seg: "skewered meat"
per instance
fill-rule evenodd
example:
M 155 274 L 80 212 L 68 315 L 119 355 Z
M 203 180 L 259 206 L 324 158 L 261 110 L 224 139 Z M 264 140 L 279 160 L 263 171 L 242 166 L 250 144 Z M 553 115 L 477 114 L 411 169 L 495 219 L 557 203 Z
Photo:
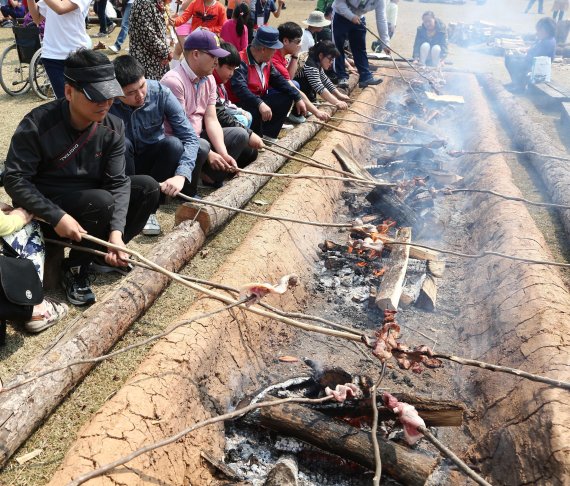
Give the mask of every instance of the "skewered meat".
M 273 285 L 266 283 L 248 283 L 240 288 L 240 299 L 246 298 L 251 299 L 245 304 L 248 306 L 259 302 L 264 297 L 269 294 L 284 294 L 288 289 L 297 285 L 298 281 L 297 275 L 291 274 L 282 277 L 277 285 Z
M 383 395 L 384 405 L 398 415 L 399 420 L 403 427 L 405 440 L 408 444 L 413 445 L 423 436 L 417 429 L 418 425 L 425 427 L 425 422 L 418 414 L 414 407 L 404 402 L 400 402 L 392 395 L 386 392 Z
M 341 403 L 345 401 L 348 398 L 360 398 L 364 395 L 360 388 L 356 385 L 352 383 L 347 383 L 344 385 L 337 385 L 333 391 L 330 387 L 325 387 L 325 394 L 328 396 L 333 396 L 335 400 Z

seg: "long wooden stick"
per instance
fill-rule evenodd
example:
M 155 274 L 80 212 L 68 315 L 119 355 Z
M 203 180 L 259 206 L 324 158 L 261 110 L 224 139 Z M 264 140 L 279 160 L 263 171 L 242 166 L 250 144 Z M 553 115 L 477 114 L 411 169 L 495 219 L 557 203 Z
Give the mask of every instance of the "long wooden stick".
M 299 151 L 294 150 L 286 146 L 275 141 L 270 140 L 265 137 L 263 139 L 267 149 L 267 143 L 270 146 L 274 146 L 291 153 L 301 156 L 306 159 L 307 159 L 327 168 L 331 168 L 332 167 L 310 156 L 306 155 Z
M 147 259 L 139 253 L 128 248 L 116 245 L 84 233 L 81 237 L 88 241 L 129 254 L 137 258 L 153 269 L 179 283 L 215 299 L 227 304 L 233 304 L 238 301 L 227 296 L 213 291 L 203 286 L 184 280 L 181 276 L 162 267 Z M 264 317 L 270 318 L 305 330 L 318 332 L 327 335 L 342 338 L 353 341 L 361 341 L 361 337 L 359 334 L 333 330 L 311 325 L 267 311 L 261 309 L 254 306 L 248 307 L 240 303 L 239 307 Z
M 411 131 L 422 134 L 433 136 L 433 134 L 426 131 L 421 130 L 414 128 L 401 125 L 394 123 L 381 120 L 359 112 L 351 108 L 348 108 L 347 111 L 360 116 L 374 122 L 379 125 L 383 125 L 391 127 L 403 129 Z M 352 122 L 357 122 L 354 120 L 349 120 Z M 336 118 L 335 116 L 330 118 Z
M 366 124 L 376 126 L 382 126 L 399 129 L 407 130 L 423 134 L 433 136 L 430 133 L 412 128 L 392 123 L 386 122 L 381 122 L 369 120 L 354 120 L 346 118 L 340 117 L 331 116 L 330 120 L 342 122 L 343 121 L 360 124 Z
M 500 372 L 509 374 L 524 378 L 533 381 L 550 385 L 561 389 L 570 390 L 570 382 L 567 382 L 546 377 L 526 372 L 518 369 L 497 365 L 495 365 L 476 360 L 464 358 L 445 353 L 437 353 L 417 351 L 404 351 L 397 349 L 392 349 L 393 354 L 404 354 L 414 356 L 425 356 L 448 360 L 463 365 L 475 367 L 495 372 Z
M 367 181 L 353 176 L 351 177 L 344 177 L 330 176 L 311 174 L 292 174 L 282 173 L 264 172 L 237 168 L 236 172 L 247 174 L 265 176 L 280 178 L 306 179 L 329 180 L 334 180 L 378 187 L 395 187 L 396 183 Z
M 371 389 L 371 399 L 373 414 L 373 420 L 372 424 L 371 435 L 375 460 L 375 474 L 373 478 L 373 486 L 380 486 L 380 482 L 382 471 L 382 464 L 379 445 L 377 436 L 378 424 L 378 417 L 377 394 L 377 390 L 376 385 L 373 385 Z
M 239 213 L 267 219 L 303 224 L 313 226 L 325 227 L 346 228 L 352 227 L 353 223 L 324 223 L 313 221 L 299 220 L 297 219 L 279 216 L 274 216 L 270 214 L 261 213 L 253 211 L 245 210 L 203 199 L 199 199 L 187 196 L 181 193 L 179 193 L 177 197 L 193 203 L 207 205 L 233 211 Z
M 367 102 L 357 99 L 352 99 L 351 102 L 354 103 L 358 103 L 372 107 L 373 107 L 382 111 L 389 112 L 387 113 L 394 114 L 387 109 L 387 108 Z
M 70 368 L 74 366 L 86 364 L 96 364 L 123 354 L 137 348 L 145 346 L 170 334 L 179 328 L 201 319 L 207 318 L 245 303 L 250 299 L 245 298 L 210 312 L 201 314 L 190 319 L 187 319 L 174 324 L 164 331 L 158 334 L 153 335 L 143 340 L 107 354 L 92 358 L 88 358 L 71 361 L 60 366 L 45 369 L 38 373 L 13 384 L 0 389 L 0 394 L 8 392 L 12 390 L 23 386 L 35 380 L 50 374 Z
M 333 398 L 332 395 L 317 399 L 299 398 L 287 398 L 255 403 L 237 410 L 199 422 L 173 435 L 162 440 L 148 445 L 138 449 L 127 455 L 87 473 L 82 474 L 67 484 L 67 486 L 78 486 L 89 480 L 100 476 L 111 471 L 116 468 L 129 462 L 139 456 L 154 450 L 176 442 L 188 434 L 203 427 L 223 421 L 234 419 L 257 409 L 281 405 L 289 403 L 302 403 L 317 404 L 329 401 Z
M 521 197 L 515 196 L 511 196 L 496 192 L 491 190 L 475 189 L 470 189 L 446 189 L 441 192 L 445 195 L 450 195 L 458 193 L 475 193 L 488 194 L 496 196 L 506 200 L 521 202 L 531 205 L 542 207 L 554 208 L 559 209 L 570 209 L 570 205 L 565 205 L 561 204 L 538 202 L 529 200 Z
M 568 157 L 558 156 L 545 154 L 533 151 L 521 151 L 511 150 L 489 151 L 465 151 L 449 151 L 448 154 L 453 157 L 459 157 L 467 155 L 498 155 L 502 154 L 525 155 L 533 155 L 539 157 L 556 160 L 566 161 L 570 162 L 570 158 Z
M 492 485 L 475 472 L 452 451 L 442 443 L 424 426 L 418 426 L 417 430 L 421 432 L 427 440 L 433 444 L 437 449 L 454 463 L 461 471 L 478 484 L 482 486 L 490 486 Z
M 349 135 L 354 136 L 384 145 L 393 146 L 418 147 L 422 147 L 430 144 L 428 143 L 418 143 L 396 142 L 387 141 L 373 138 L 366 135 L 352 132 L 333 125 L 315 120 L 308 120 L 309 122 L 321 125 L 332 130 L 335 130 Z
M 490 251 L 484 251 L 479 254 L 467 254 L 450 250 L 445 250 L 443 249 L 421 244 L 395 241 L 389 240 L 391 241 L 384 241 L 384 245 L 406 245 L 435 251 L 444 254 L 454 255 L 455 256 L 468 259 L 478 259 L 490 256 L 495 256 L 511 260 L 529 264 L 535 264 L 560 267 L 565 268 L 570 268 L 570 264 L 546 260 L 542 260 L 519 257 L 505 254 L 500 252 Z
M 269 151 L 295 161 L 314 167 L 319 168 L 340 174 L 350 177 L 354 179 L 358 179 L 363 181 L 367 180 L 358 177 L 351 173 L 343 170 L 335 168 L 321 162 L 317 162 L 305 160 L 299 158 L 279 151 L 272 147 L 266 146 L 265 149 Z

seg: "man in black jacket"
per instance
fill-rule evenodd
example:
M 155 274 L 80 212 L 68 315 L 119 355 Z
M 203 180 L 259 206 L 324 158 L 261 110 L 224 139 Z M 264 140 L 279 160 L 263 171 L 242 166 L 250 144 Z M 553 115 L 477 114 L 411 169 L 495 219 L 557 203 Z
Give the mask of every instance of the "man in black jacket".
M 47 236 L 74 240 L 83 246 L 98 248 L 89 242 L 82 242 L 82 235 L 86 233 L 122 247 L 142 230 L 150 214 L 156 207 L 160 191 L 158 183 L 149 176 L 134 176 L 129 178 L 125 175 L 124 128 L 122 121 L 108 113 L 114 98 L 123 94 L 115 75 L 113 65 L 103 53 L 81 49 L 69 55 L 65 62 L 65 97 L 38 107 L 25 116 L 13 135 L 6 160 L 5 187 L 15 206 L 25 208 L 47 224 L 43 226 Z M 96 299 L 90 287 L 89 271 L 93 258 L 90 254 L 72 250 L 64 264 L 64 285 L 69 301 L 76 305 L 92 304 Z M 115 267 L 125 266 L 125 252 L 109 249 L 105 258 L 106 264 Z

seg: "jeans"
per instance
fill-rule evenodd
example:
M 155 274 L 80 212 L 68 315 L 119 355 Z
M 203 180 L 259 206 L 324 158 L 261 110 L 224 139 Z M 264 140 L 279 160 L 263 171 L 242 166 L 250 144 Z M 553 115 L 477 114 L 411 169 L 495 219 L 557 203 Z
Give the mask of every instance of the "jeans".
M 245 167 L 251 160 L 248 160 L 245 165 L 240 165 L 244 159 L 240 158 L 243 152 L 248 148 L 249 136 L 245 128 L 233 127 L 222 128 L 224 136 L 224 144 L 229 155 L 234 158 L 241 168 Z M 208 139 L 207 134 L 204 130 L 199 140 L 200 146 L 197 157 L 196 164 L 201 163 L 203 173 L 216 182 L 221 182 L 227 178 L 229 174 L 224 171 L 214 170 L 206 161 L 209 153 L 212 149 L 210 141 Z
M 115 48 L 120 49 L 125 40 L 128 34 L 129 26 L 129 20 L 132 3 L 128 3 L 125 7 L 122 18 L 121 29 L 115 43 Z
M 345 41 L 348 39 L 354 62 L 359 73 L 361 82 L 369 80 L 372 76 L 366 51 L 366 26 L 364 17 L 361 18 L 361 24 L 355 24 L 341 15 L 337 14 L 333 17 L 332 29 L 334 42 L 341 55 L 335 59 L 335 70 L 339 80 L 347 79 L 348 75 L 345 68 L 345 54 L 344 49 Z
M 259 112 L 258 107 L 244 108 L 251 112 L 252 116 L 251 130 L 260 136 L 267 136 L 273 138 L 277 138 L 287 115 L 291 107 L 293 100 L 288 95 L 276 90 L 266 94 L 262 99 L 272 110 L 272 117 L 270 121 L 263 121 Z
M 52 87 L 55 95 L 58 99 L 64 97 L 64 83 L 65 85 L 64 76 L 64 60 L 48 59 L 42 58 L 43 65 Z
M 534 4 L 537 0 L 529 0 L 528 4 L 525 10 L 525 13 L 528 13 Z M 538 13 L 541 14 L 543 13 L 543 1 L 545 0 L 538 0 Z
M 174 176 L 184 149 L 182 142 L 177 138 L 172 136 L 168 136 L 153 145 L 147 145 L 144 151 L 135 153 L 134 147 L 131 141 L 125 137 L 125 158 L 126 164 L 125 173 L 130 176 L 143 174 L 148 175 L 160 183 Z M 192 179 L 189 183 L 187 180 L 182 190 L 185 195 L 193 196 L 196 194 L 198 178 L 202 168 L 201 164 L 197 159 L 192 175 Z M 164 202 L 164 195 L 161 194 L 160 198 L 157 202 L 154 210 L 157 210 L 159 204 Z
M 100 28 L 99 31 L 101 33 L 107 33 L 108 28 L 112 23 L 105 13 L 108 0 L 97 0 L 97 6 L 96 13 L 99 19 Z
M 110 231 L 110 223 L 114 208 L 114 198 L 109 192 L 103 189 L 89 189 L 66 193 L 52 201 L 78 221 L 81 226 L 91 235 L 104 240 L 108 239 Z M 142 231 L 150 214 L 154 212 L 159 198 L 160 190 L 157 182 L 149 176 L 138 175 L 131 177 L 131 190 L 129 204 L 123 236 L 123 240 L 126 244 Z M 95 256 L 71 249 L 68 260 L 64 263 L 67 268 L 80 265 L 86 265 L 93 261 Z M 42 224 L 46 237 L 60 239 L 51 226 Z M 106 248 L 87 241 L 82 241 L 79 246 L 100 250 L 106 252 Z
M 531 68 L 526 56 L 522 55 L 513 54 L 505 56 L 505 66 L 509 73 L 513 83 L 518 87 L 526 87 L 528 80 L 528 74 Z
M 0 6 L 0 10 L 3 16 L 8 18 L 9 17 L 15 19 L 23 18 L 24 17 L 26 12 L 24 7 L 13 7 L 6 5 L 1 7 Z

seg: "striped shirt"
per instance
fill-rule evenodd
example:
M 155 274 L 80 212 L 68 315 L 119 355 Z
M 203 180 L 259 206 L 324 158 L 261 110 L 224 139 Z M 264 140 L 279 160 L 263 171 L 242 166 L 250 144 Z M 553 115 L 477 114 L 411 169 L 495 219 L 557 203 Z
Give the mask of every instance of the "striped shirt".
M 298 73 L 295 79 L 299 82 L 303 91 L 306 90 L 302 88 L 308 85 L 312 91 L 319 95 L 327 89 L 329 92 L 333 92 L 336 88 L 335 86 L 327 76 L 322 67 L 316 63 L 316 61 L 311 57 L 309 57 L 304 65 L 302 70 Z

